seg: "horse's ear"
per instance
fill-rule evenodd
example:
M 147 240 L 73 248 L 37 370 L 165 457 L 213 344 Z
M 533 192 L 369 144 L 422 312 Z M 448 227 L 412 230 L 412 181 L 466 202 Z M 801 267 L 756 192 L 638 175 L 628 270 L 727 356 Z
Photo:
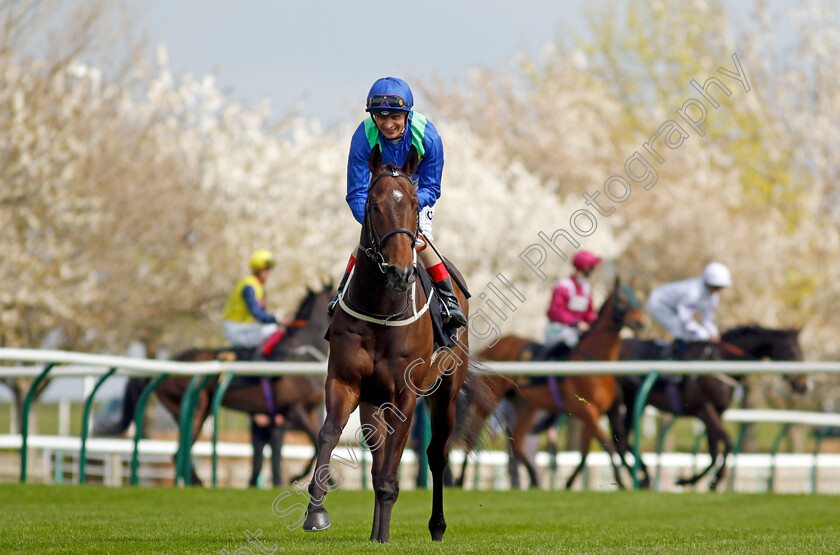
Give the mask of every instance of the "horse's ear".
M 381 166 L 382 164 L 382 156 L 380 148 L 377 143 L 372 149 L 370 153 L 369 160 L 369 168 L 372 174 L 376 174 Z
M 415 146 L 413 144 L 410 149 L 409 153 L 404 164 L 401 168 L 403 172 L 409 175 L 413 175 L 417 168 L 419 164 L 419 156 Z

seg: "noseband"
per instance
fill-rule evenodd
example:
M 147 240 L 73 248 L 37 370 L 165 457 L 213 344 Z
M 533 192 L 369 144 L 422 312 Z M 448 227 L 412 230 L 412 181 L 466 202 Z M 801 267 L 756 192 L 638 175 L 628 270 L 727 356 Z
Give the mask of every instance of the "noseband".
M 631 310 L 640 306 L 633 290 L 625 285 L 622 285 L 616 293 L 613 300 L 613 307 L 612 320 L 614 324 L 620 328 L 622 328 L 624 324 L 623 320 L 626 314 Z M 625 294 L 629 305 L 625 308 L 620 307 L 620 295 L 621 291 Z
M 369 195 L 378 180 L 385 176 L 406 178 L 411 184 L 411 179 L 409 175 L 402 172 L 395 168 L 391 168 L 390 171 L 381 173 L 372 178 L 371 182 L 368 188 L 368 198 L 365 208 L 365 228 L 369 242 L 372 246 L 366 248 L 360 245 L 365 255 L 375 263 L 382 273 L 386 273 L 390 265 L 384 258 L 382 252 L 382 248 L 385 242 L 391 237 L 398 234 L 407 234 L 411 239 L 412 249 L 416 241 L 416 237 L 419 230 L 419 208 L 415 216 L 416 223 L 414 231 L 404 228 L 396 228 L 380 236 L 371 217 L 371 207 Z

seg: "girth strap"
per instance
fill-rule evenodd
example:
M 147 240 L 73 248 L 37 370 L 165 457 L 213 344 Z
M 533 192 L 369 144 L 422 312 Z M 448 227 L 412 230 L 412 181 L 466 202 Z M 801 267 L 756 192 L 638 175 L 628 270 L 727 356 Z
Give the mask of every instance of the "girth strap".
M 557 380 L 555 376 L 548 376 L 548 383 L 551 394 L 558 412 L 565 412 L 565 409 L 559 389 Z
M 275 411 L 273 395 L 269 378 L 260 378 L 260 382 L 262 390 L 266 403 L 268 409 L 268 413 L 272 418 L 272 422 L 275 415 Z

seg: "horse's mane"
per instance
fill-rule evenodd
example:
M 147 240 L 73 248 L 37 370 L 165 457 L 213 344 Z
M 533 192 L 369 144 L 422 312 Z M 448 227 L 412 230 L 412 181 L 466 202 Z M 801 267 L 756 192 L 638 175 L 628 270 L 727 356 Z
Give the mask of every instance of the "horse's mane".
M 791 328 L 785 329 L 776 329 L 764 327 L 756 324 L 749 324 L 736 327 L 726 331 L 722 335 L 729 339 L 733 339 L 742 337 L 755 335 L 768 336 L 776 338 L 795 336 L 799 331 Z
M 311 315 L 314 304 L 314 300 L 317 294 L 316 292 L 311 289 L 307 288 L 307 294 L 300 304 L 295 314 L 295 320 L 307 319 L 309 315 Z
M 618 287 L 612 290 L 599 309 L 598 314 L 596 321 L 601 319 L 605 310 L 611 305 L 614 297 L 618 290 Z M 592 330 L 591 327 L 581 334 L 578 341 L 582 341 Z
M 598 312 L 598 320 L 602 317 L 604 312 L 610 305 L 614 297 L 618 290 L 618 288 L 613 288 L 608 296 L 602 304 Z

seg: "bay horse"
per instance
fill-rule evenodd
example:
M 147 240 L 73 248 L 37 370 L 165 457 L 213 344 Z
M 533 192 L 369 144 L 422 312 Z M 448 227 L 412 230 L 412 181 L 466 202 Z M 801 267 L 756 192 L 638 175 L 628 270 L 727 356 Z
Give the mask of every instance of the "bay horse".
M 235 378 L 222 400 L 222 406 L 252 415 L 260 413 L 279 414 L 283 415 L 287 429 L 295 428 L 304 432 L 313 445 L 317 446 L 317 432 L 320 421 L 320 410 L 324 397 L 324 377 L 290 375 L 278 380 L 276 375 L 265 380 L 254 376 Z M 264 361 L 301 361 L 325 359 L 328 345 L 323 336 L 328 325 L 326 308 L 333 294 L 331 284 L 324 284 L 321 291 L 308 290 L 284 336 Z M 191 378 L 187 376 L 174 376 L 163 379 L 155 391 L 160 401 L 176 422 L 180 421 L 181 402 Z M 127 383 L 123 401 L 121 422 L 100 435 L 116 435 L 124 432 L 133 420 L 137 402 L 150 378 L 131 378 Z M 189 349 L 174 357 L 176 361 L 193 362 L 215 360 L 251 360 L 254 349 L 227 348 L 213 349 Z M 192 425 L 192 442 L 196 441 L 202 425 L 212 409 L 211 402 L 219 383 L 219 376 L 212 376 L 199 393 L 195 407 Z M 188 456 L 190 467 L 190 484 L 197 485 L 202 484 Z M 291 480 L 296 481 L 308 473 L 315 459 L 314 455 L 301 474 Z M 273 401 L 273 406 L 268 406 L 269 399 Z
M 613 426 L 620 426 L 624 423 L 616 411 L 622 406 L 617 397 L 618 389 L 615 377 L 608 375 L 582 375 L 568 376 L 558 379 L 551 375 L 534 385 L 499 374 L 487 374 L 481 377 L 491 394 L 491 401 L 484 406 L 474 405 L 475 416 L 471 431 L 466 432 L 466 454 L 471 450 L 488 415 L 504 397 L 511 398 L 516 414 L 515 424 L 510 437 L 511 452 L 515 459 L 526 464 L 531 487 L 539 487 L 537 470 L 523 451 L 523 441 L 533 425 L 539 409 L 555 414 L 569 413 L 584 422 L 580 440 L 581 461 L 564 485 L 569 489 L 585 465 L 592 439 L 596 438 L 610 456 L 617 485 L 624 488 L 614 457 L 618 455 L 622 465 L 631 470 L 624 457 L 624 453 L 616 450 L 614 442 L 608 439 L 599 423 L 601 416 L 607 413 Z M 596 360 L 613 361 L 618 358 L 621 331 L 625 326 L 637 331 L 645 326 L 646 322 L 633 288 L 616 278 L 613 290 L 600 308 L 598 317 L 571 352 L 569 360 L 576 361 Z M 480 360 L 503 361 L 529 361 L 541 344 L 512 334 L 501 338 L 493 345 L 477 355 Z M 466 456 L 457 484 L 462 486 L 468 460 Z M 614 430 L 617 436 L 623 432 Z
M 303 526 L 305 531 L 319 531 L 330 527 L 330 521 L 324 505 L 326 493 L 335 490 L 326 483 L 333 471 L 330 458 L 351 413 L 359 406 L 363 439 L 372 451 L 371 473 L 375 497 L 371 541 L 388 542 L 392 510 L 399 494 L 398 468 L 409 434 L 411 422 L 418 396 L 428 403 L 431 422 L 431 441 L 427 449 L 429 467 L 433 478 L 432 512 L 428 527 L 434 541 L 442 541 L 446 526 L 443 511 L 443 479 L 448 460 L 449 439 L 454 425 L 456 398 L 467 376 L 469 358 L 468 335 L 465 327 L 458 330 L 459 355 L 448 349 L 434 350 L 433 330 L 426 295 L 418 283 L 415 246 L 418 229 L 419 202 L 411 177 L 420 160 L 413 146 L 404 165 L 383 164 L 379 146 L 374 146 L 368 159 L 371 175 L 359 245 L 359 256 L 329 328 L 330 351 L 326 384 L 326 418 L 318 437 L 318 456 L 315 470 L 308 488 L 309 502 Z M 456 293 L 466 316 L 468 306 L 464 293 L 459 286 Z
M 744 376 L 716 374 L 678 377 L 674 376 L 666 377 L 655 385 L 648 397 L 648 403 L 661 411 L 678 416 L 695 416 L 705 424 L 711 463 L 692 477 L 678 479 L 677 485 L 693 485 L 714 469 L 710 487 L 713 492 L 725 475 L 727 458 L 732 450 L 733 442 L 722 421 L 722 414 L 730 406 L 736 389 L 742 386 Z M 692 342 L 688 344 L 682 360 L 749 360 L 802 361 L 803 357 L 798 338 L 799 330 L 779 330 L 755 326 L 742 326 L 723 332 L 720 343 Z M 621 360 L 659 360 L 668 353 L 667 343 L 629 339 L 622 342 Z M 642 380 L 639 376 L 620 377 L 619 381 L 626 406 L 624 430 L 628 433 L 633 429 L 633 409 Z M 786 379 L 795 393 L 804 393 L 809 388 L 807 377 L 800 375 L 785 375 Z M 647 466 L 640 459 L 640 468 L 645 477 L 644 483 L 649 483 Z M 619 442 L 629 449 L 626 437 L 619 437 Z M 724 446 L 721 459 L 718 463 L 720 441 Z

